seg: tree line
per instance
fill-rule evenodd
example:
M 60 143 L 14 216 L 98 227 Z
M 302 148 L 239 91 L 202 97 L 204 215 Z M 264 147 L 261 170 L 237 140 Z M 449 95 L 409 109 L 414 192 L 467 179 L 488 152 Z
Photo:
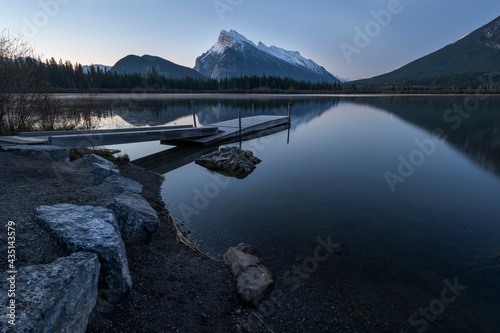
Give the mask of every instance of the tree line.
M 44 76 L 51 87 L 61 90 L 68 89 L 75 89 L 79 90 L 94 89 L 108 90 L 117 89 L 135 89 L 140 88 L 156 90 L 220 91 L 237 90 L 282 90 L 325 91 L 343 90 L 340 83 L 300 81 L 289 77 L 267 76 L 246 76 L 219 79 L 200 79 L 188 77 L 182 78 L 175 78 L 167 77 L 152 67 L 147 74 L 133 73 L 118 73 L 114 71 L 102 69 L 96 66 L 90 66 L 86 72 L 80 63 L 73 64 L 69 61 L 63 62 L 62 59 L 58 62 L 53 58 L 38 63 L 38 71 Z

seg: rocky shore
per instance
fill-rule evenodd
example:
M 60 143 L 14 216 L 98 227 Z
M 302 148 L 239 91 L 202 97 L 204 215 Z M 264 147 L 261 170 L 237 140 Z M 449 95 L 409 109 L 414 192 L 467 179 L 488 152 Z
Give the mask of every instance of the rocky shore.
M 159 228 L 146 239 L 130 237 L 125 242 L 131 285 L 122 285 L 124 293 L 111 294 L 111 299 L 88 292 L 84 303 L 95 301 L 95 306 L 88 315 L 88 322 L 76 322 L 73 327 L 85 327 L 88 332 L 258 332 L 261 324 L 251 331 L 248 327 L 249 316 L 236 294 L 236 283 L 228 265 L 221 261 L 214 261 L 194 252 L 177 242 L 170 218 L 159 195 L 159 189 L 164 177 L 124 162 L 117 162 L 119 174 L 126 176 L 127 182 L 118 184 L 113 170 L 109 181 L 104 181 L 92 165 L 84 159 L 71 162 L 46 154 L 34 154 L 0 151 L 0 200 L 0 219 L 6 223 L 13 220 L 16 230 L 16 266 L 20 273 L 18 288 L 28 288 L 25 279 L 35 267 L 49 276 L 65 267 L 75 267 L 76 271 L 66 272 L 65 276 L 75 284 L 73 276 L 82 276 L 81 271 L 89 272 L 87 281 L 94 281 L 102 290 L 109 290 L 109 286 L 103 285 L 104 279 L 97 280 L 96 271 L 103 270 L 102 256 L 74 250 L 75 254 L 68 255 L 68 244 L 55 236 L 40 220 L 51 221 L 50 214 L 45 207 L 54 207 L 65 210 L 66 217 L 78 219 L 80 207 L 96 207 L 100 210 L 116 209 L 134 187 L 137 183 L 142 186 L 141 195 L 154 210 L 159 218 Z M 18 302 L 16 312 L 18 322 L 32 310 L 27 305 Z M 2 317 L 1 332 L 28 331 L 28 327 L 12 329 Z M 7 253 L 7 234 L 1 233 L 0 252 Z M 68 287 L 67 280 L 47 287 L 60 289 L 60 294 L 64 294 L 64 288 Z M 62 313 L 61 318 L 67 320 L 75 317 L 75 313 Z M 8 271 L 8 264 L 5 260 L 0 263 L 2 272 Z M 78 248 L 87 245 L 76 244 L 74 240 L 71 246 Z M 22 295 L 29 291 L 17 289 L 17 294 Z M 7 295 L 2 284 L 2 296 Z M 61 300 L 52 301 L 57 306 Z M 85 304 L 79 304 L 75 311 Z M 42 293 L 38 298 L 46 297 Z

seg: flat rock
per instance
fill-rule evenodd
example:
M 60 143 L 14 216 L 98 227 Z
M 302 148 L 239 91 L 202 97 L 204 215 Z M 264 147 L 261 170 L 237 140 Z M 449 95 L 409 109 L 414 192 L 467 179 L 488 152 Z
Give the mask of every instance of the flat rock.
M 158 230 L 160 222 L 155 210 L 150 205 L 141 195 L 129 192 L 123 192 L 122 194 L 114 198 L 106 207 L 112 210 L 117 220 L 123 241 L 127 244 L 136 243 L 144 243 L 150 240 L 152 233 Z
M 40 206 L 35 211 L 34 220 L 60 242 L 64 249 L 69 253 L 84 251 L 93 252 L 98 255 L 101 264 L 100 285 L 104 288 L 100 292 L 104 299 L 113 303 L 117 301 L 130 289 L 132 284 L 124 244 L 121 237 L 118 225 L 112 211 L 104 207 L 80 206 L 65 204 L 60 204 L 52 206 Z
M 100 263 L 96 254 L 87 252 L 78 252 L 64 258 L 60 258 L 49 264 L 23 267 L 18 269 L 16 284 L 16 305 L 15 324 L 16 332 L 85 332 L 89 317 L 96 303 L 98 292 L 98 281 L 100 269 Z M 0 302 L 4 305 L 8 304 L 8 282 L 1 284 Z M 2 332 L 8 332 L 9 313 L 3 312 L 0 318 L 4 326 Z
M 226 147 L 202 156 L 194 162 L 210 170 L 215 171 L 226 176 L 242 179 L 248 176 L 255 169 L 257 164 L 261 162 L 261 160 L 254 156 L 252 152 L 248 150 L 242 150 L 236 147 Z
M 3 146 L 2 149 L 8 152 L 16 154 L 27 155 L 33 155 L 39 157 L 47 157 L 54 161 L 63 162 L 69 162 L 69 150 L 68 148 L 50 145 L 15 145 L 13 146 Z
M 117 174 L 112 174 L 104 179 L 101 183 L 102 184 L 108 183 L 112 185 L 113 187 L 118 188 L 121 192 L 125 192 L 126 191 L 134 193 L 139 194 L 141 193 L 143 189 L 143 185 L 135 181 Z
M 244 252 L 245 251 L 256 253 L 256 248 L 242 243 L 235 247 L 230 247 L 224 256 L 225 263 L 230 264 L 233 274 L 237 280 L 237 291 L 243 301 L 254 306 L 258 306 L 268 293 L 274 282 L 271 271 L 261 263 L 259 258 L 250 253 Z

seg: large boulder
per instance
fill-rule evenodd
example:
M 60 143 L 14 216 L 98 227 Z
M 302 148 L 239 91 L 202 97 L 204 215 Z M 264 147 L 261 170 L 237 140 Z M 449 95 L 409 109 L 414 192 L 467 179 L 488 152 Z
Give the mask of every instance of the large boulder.
M 253 247 L 242 243 L 235 247 L 230 247 L 224 256 L 225 263 L 230 264 L 234 276 L 237 278 L 237 291 L 243 301 L 254 306 L 258 306 L 267 295 L 274 282 L 271 271 L 261 263 L 260 259 L 251 253 L 256 253 L 256 249 Z
M 91 177 L 95 185 L 100 185 L 107 177 L 115 175 L 120 177 L 120 172 L 114 163 L 99 156 L 94 154 L 89 154 L 82 157 L 83 162 L 89 164 L 91 167 Z
M 68 162 L 70 161 L 68 148 L 50 145 L 17 145 L 13 146 L 3 146 L 2 149 L 8 152 L 21 155 L 32 155 L 32 156 L 49 158 L 54 161 L 63 162 Z
M 210 170 L 215 171 L 226 176 L 242 179 L 248 176 L 255 169 L 257 164 L 261 162 L 261 160 L 254 156 L 252 152 L 248 150 L 242 150 L 236 147 L 226 147 L 202 156 L 194 162 Z
M 124 192 L 126 191 L 139 194 L 141 193 L 143 189 L 143 185 L 135 181 L 117 174 L 112 174 L 104 179 L 101 184 L 111 184 L 113 188 L 117 188 L 120 192 Z
M 123 241 L 127 244 L 134 243 L 144 243 L 150 240 L 152 233 L 158 230 L 160 222 L 155 210 L 150 205 L 141 195 L 129 192 L 123 192 L 122 194 L 114 198 L 106 207 L 112 210 L 117 220 Z
M 104 288 L 99 293 L 106 300 L 113 303 L 117 301 L 130 289 L 132 284 L 124 244 L 121 237 L 118 225 L 112 211 L 104 207 L 84 206 L 79 206 L 67 204 L 60 204 L 52 206 L 40 206 L 35 211 L 34 220 L 62 244 L 63 248 L 69 253 L 84 251 L 93 252 L 97 254 L 101 263 L 100 285 Z
M 15 304 L 16 308 L 14 327 L 16 332 L 85 332 L 89 317 L 96 303 L 98 291 L 98 282 L 100 266 L 97 254 L 86 252 L 79 252 L 63 258 L 59 258 L 50 264 L 22 267 L 17 272 Z M 2 305 L 8 304 L 12 298 L 8 300 L 8 282 L 0 284 L 0 300 Z M 1 332 L 7 332 L 10 325 L 7 321 L 12 320 L 12 313 L 9 317 L 9 312 L 4 311 L 0 319 L 4 326 Z

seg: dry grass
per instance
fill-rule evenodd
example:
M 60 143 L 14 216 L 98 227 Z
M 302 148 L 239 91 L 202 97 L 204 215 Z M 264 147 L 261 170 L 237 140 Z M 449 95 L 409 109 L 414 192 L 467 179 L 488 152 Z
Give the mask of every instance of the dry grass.
M 170 216 L 169 217 L 170 222 L 171 220 L 172 226 L 176 235 L 177 240 L 178 244 L 179 242 L 185 245 L 193 251 L 215 261 L 224 261 L 211 256 L 203 252 L 192 242 L 187 234 L 179 228 L 179 224 L 183 223 L 178 219 L 174 217 Z M 162 214 L 168 214 L 168 212 L 163 212 L 165 213 L 159 213 Z

